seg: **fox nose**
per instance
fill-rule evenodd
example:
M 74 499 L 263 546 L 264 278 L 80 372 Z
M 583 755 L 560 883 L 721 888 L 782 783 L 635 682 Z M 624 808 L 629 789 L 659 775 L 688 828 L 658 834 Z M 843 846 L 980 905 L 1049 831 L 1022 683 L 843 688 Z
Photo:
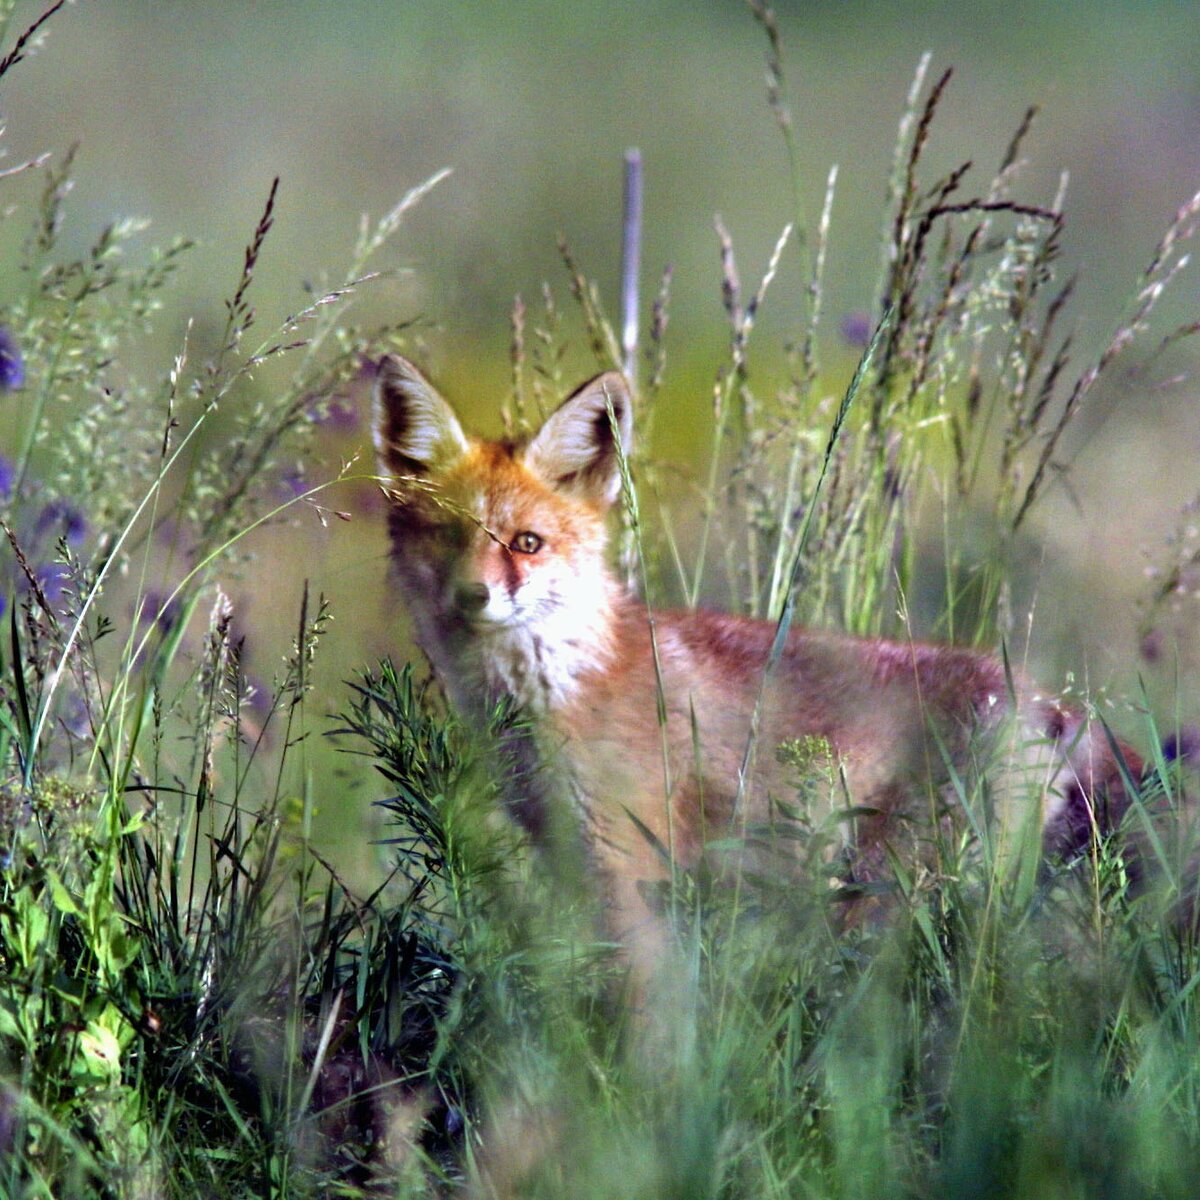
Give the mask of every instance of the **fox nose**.
M 481 582 L 459 583 L 455 589 L 454 598 L 457 609 L 466 616 L 479 612 L 487 605 L 489 598 L 489 590 L 487 585 Z

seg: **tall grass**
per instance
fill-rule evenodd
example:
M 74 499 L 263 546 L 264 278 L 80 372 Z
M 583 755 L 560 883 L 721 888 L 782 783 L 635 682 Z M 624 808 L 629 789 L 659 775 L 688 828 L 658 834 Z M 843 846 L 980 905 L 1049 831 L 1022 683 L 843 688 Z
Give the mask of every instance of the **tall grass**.
M 374 276 L 371 263 L 437 177 L 413 190 L 376 225 L 364 224 L 343 280 L 274 330 L 259 334 L 253 283 L 282 191 L 276 179 L 247 245 L 216 340 L 198 348 L 190 328 L 160 380 L 137 379 L 123 364 L 148 329 L 189 243 L 183 239 L 136 257 L 130 247 L 146 223 L 124 219 L 100 230 L 82 256 L 64 253 L 73 153 L 40 157 L 3 175 L 11 207 L 24 174 L 43 173 L 27 236 L 2 316 L 0 382 L 17 414 L 12 457 L 2 459 L 5 554 L 0 571 L 4 631 L 0 665 L 0 974 L 0 1190 L 6 1195 L 205 1195 L 314 1193 L 325 1180 L 370 1173 L 352 1153 L 379 1140 L 379 1120 L 358 1091 L 392 1086 L 395 1071 L 370 1057 L 369 1028 L 356 1015 L 377 1015 L 409 931 L 347 893 L 310 840 L 315 786 L 307 760 L 312 659 L 330 617 L 323 599 L 297 596 L 294 648 L 270 687 L 248 679 L 236 613 L 215 578 L 236 563 L 245 537 L 298 505 L 321 507 L 324 489 L 291 473 L 340 388 L 399 336 L 397 328 L 367 332 L 354 325 L 350 304 Z M 15 67 L 57 4 L 14 41 L 0 75 Z M 340 1160 L 324 1150 L 328 1128 L 339 1129 Z
M 629 1025 L 583 857 L 571 844 L 536 854 L 503 813 L 515 781 L 496 774 L 523 736 L 523 715 L 501 706 L 484 729 L 465 729 L 412 668 L 384 663 L 353 678 L 334 725 L 312 712 L 312 665 L 331 615 L 320 597 L 297 596 L 292 649 L 270 689 L 247 678 L 233 606 L 214 581 L 254 530 L 297 504 L 321 505 L 322 484 L 279 485 L 339 389 L 406 329 L 358 330 L 348 312 L 377 255 L 439 174 L 362 232 L 340 282 L 266 336 L 258 332 L 253 279 L 286 187 L 271 185 L 213 344 L 197 347 L 190 331 L 162 379 L 146 384 L 124 371 L 189 243 L 133 257 L 131 221 L 102 230 L 83 256 L 64 255 L 71 154 L 26 165 L 44 176 L 22 262 L 27 291 L 10 296 L 0 326 L 0 386 L 21 402 L 13 459 L 5 460 L 0 711 L 0 1192 L 13 1196 L 471 1195 L 572 1197 L 1191 1196 L 1200 1162 L 1200 952 L 1189 905 L 1195 854 L 1181 809 L 1181 766 L 1163 753 L 1152 716 L 1134 736 L 1153 751 L 1130 821 L 1141 865 L 1103 841 L 1077 863 L 1040 863 L 1035 840 L 1007 847 L 986 820 L 1002 781 L 986 768 L 956 781 L 929 869 L 896 858 L 893 919 L 847 931 L 832 920 L 838 831 L 814 817 L 814 795 L 837 784 L 838 762 L 819 740 L 772 747 L 796 772 L 776 827 L 738 831 L 788 870 L 746 872 L 731 889 L 712 865 L 675 873 L 663 897 L 675 942 L 652 1039 Z M 900 126 L 880 246 L 881 277 L 857 372 L 839 398 L 821 360 L 825 262 L 836 209 L 836 171 L 815 224 L 803 213 L 804 178 L 774 14 L 751 5 L 768 38 L 768 104 L 784 136 L 796 201 L 757 285 L 745 290 L 729 233 L 717 231 L 729 343 L 715 355 L 712 445 L 691 530 L 649 518 L 663 473 L 646 449 L 667 367 L 670 272 L 664 273 L 644 343 L 638 450 L 623 466 L 631 567 L 646 595 L 696 604 L 719 594 L 748 614 L 902 634 L 928 529 L 942 530 L 943 601 L 934 626 L 959 641 L 998 643 L 1015 628 L 1008 591 L 1016 540 L 1058 472 L 1061 440 L 1179 272 L 1200 201 L 1184 204 L 1152 256 L 1128 313 L 1096 360 L 1077 369 L 1063 325 L 1072 287 L 1054 276 L 1064 218 L 1061 199 L 1016 200 L 1028 114 L 979 186 L 966 166 L 928 182 L 923 161 L 951 83 L 920 66 Z M 562 363 L 573 330 L 608 367 L 631 349 L 606 320 L 599 291 L 564 246 L 573 314 L 545 284 L 538 307 L 514 304 L 512 432 L 534 425 L 568 386 Z M 306 746 L 317 728 L 376 765 L 393 874 L 372 896 L 354 896 L 312 842 L 312 807 L 335 782 L 315 776 Z M 760 396 L 749 382 L 757 319 L 786 255 L 799 253 L 808 281 L 784 389 Z M 1186 584 L 1195 555 L 1183 536 L 1147 614 Z M 56 5 L 0 59 L 3 77 Z

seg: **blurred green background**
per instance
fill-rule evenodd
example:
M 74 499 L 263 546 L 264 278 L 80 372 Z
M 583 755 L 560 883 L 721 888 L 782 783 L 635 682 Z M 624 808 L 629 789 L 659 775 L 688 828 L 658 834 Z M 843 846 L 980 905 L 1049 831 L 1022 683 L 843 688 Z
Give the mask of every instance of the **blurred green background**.
M 197 238 L 156 328 L 129 366 L 149 378 L 166 373 L 190 317 L 201 333 L 219 324 L 273 176 L 282 178 L 276 221 L 257 272 L 254 297 L 265 330 L 310 300 L 309 287 L 339 282 L 363 212 L 378 218 L 408 189 L 444 166 L 455 173 L 415 210 L 382 264 L 404 271 L 362 296 L 364 322 L 423 317 L 421 359 L 488 431 L 508 385 L 508 314 L 516 293 L 534 303 L 546 278 L 570 307 L 555 237 L 562 233 L 615 314 L 622 151 L 636 144 L 646 161 L 644 291 L 652 295 L 664 263 L 674 265 L 668 380 L 657 425 L 658 453 L 693 467 L 704 447 L 711 381 L 727 347 L 713 216 L 720 212 L 732 234 L 745 283 L 755 282 L 792 207 L 785 149 L 765 99 L 765 37 L 738 0 L 595 0 L 591 3 L 260 0 L 250 3 L 112 0 L 68 6 L 50 22 L 44 45 L 5 78 L 0 98 L 9 162 L 80 143 L 66 234 L 81 250 L 114 214 L 151 217 L 146 245 L 181 233 Z M 932 51 L 931 80 L 949 65 L 957 72 L 936 121 L 926 173 L 972 158 L 984 187 L 1028 104 L 1041 106 L 1017 199 L 1046 204 L 1069 173 L 1062 278 L 1078 271 L 1076 366 L 1098 351 L 1129 307 L 1138 276 L 1171 216 L 1200 183 L 1200 6 L 1184 2 L 850 3 L 780 3 L 791 105 L 804 162 L 808 219 L 814 225 L 831 164 L 840 165 L 827 271 L 825 356 L 833 389 L 855 359 L 837 331 L 844 316 L 872 309 L 884 191 L 904 98 L 921 53 Z M 1184 352 L 1144 372 L 1119 371 L 1102 389 L 1064 456 L 1076 464 L 1072 484 L 1039 510 L 1034 655 L 1052 684 L 1066 671 L 1132 695 L 1139 674 L 1172 676 L 1175 639 L 1194 670 L 1196 609 L 1184 607 L 1166 653 L 1154 664 L 1138 656 L 1138 601 L 1148 593 L 1143 570 L 1200 486 L 1200 421 L 1195 383 L 1161 386 L 1189 365 Z M 269 680 L 287 646 L 304 578 L 332 600 L 336 624 L 318 666 L 332 708 L 339 681 L 372 656 L 402 647 L 402 621 L 388 604 L 384 538 L 365 485 L 329 498 L 355 518 L 324 527 L 310 517 L 255 538 L 256 561 L 231 578 L 254 672 Z M 770 297 L 750 358 L 751 377 L 779 376 L 784 340 L 798 328 L 803 273 L 792 252 Z M 327 787 L 320 803 L 353 844 L 362 799 Z M 330 466 L 368 442 L 365 426 L 332 428 L 323 451 Z M 1198 316 L 1196 276 L 1183 280 L 1160 329 Z M 42 7 L 19 4 L 13 29 L 29 24 Z M 26 234 L 23 221 L 0 227 L 8 246 Z M 27 177 L 10 194 L 35 198 L 41 183 Z M 568 377 L 590 368 L 581 342 Z

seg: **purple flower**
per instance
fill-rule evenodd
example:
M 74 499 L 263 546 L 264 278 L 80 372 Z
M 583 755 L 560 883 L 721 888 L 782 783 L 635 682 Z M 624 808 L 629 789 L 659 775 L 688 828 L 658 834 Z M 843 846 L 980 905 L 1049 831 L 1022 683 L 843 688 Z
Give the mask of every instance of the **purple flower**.
M 15 467 L 12 461 L 6 456 L 0 454 L 0 498 L 7 498 L 11 495 L 15 479 Z
M 21 388 L 25 381 L 25 368 L 20 349 L 12 332 L 6 326 L 0 326 L 0 391 L 12 391 Z
M 307 489 L 308 485 L 304 470 L 298 465 L 282 472 L 279 482 L 279 492 L 282 498 L 291 499 L 299 496 Z
M 322 401 L 312 405 L 309 410 L 310 417 L 317 426 L 341 432 L 351 432 L 359 426 L 359 415 L 356 408 L 341 397 L 334 396 L 326 401 Z
M 87 530 L 87 522 L 81 511 L 67 501 L 53 500 L 46 504 L 40 512 L 35 528 L 35 536 L 40 537 L 52 530 L 65 539 L 70 546 L 78 546 L 83 540 Z
M 70 575 L 68 568 L 63 563 L 47 563 L 36 566 L 33 572 L 47 603 L 54 604 L 60 602 L 63 598 Z
M 271 713 L 274 703 L 273 694 L 260 678 L 252 674 L 245 674 L 243 678 L 243 693 L 242 698 L 245 712 L 256 722 L 261 723 Z
M 1162 748 L 1164 756 L 1168 762 L 1179 760 L 1185 763 L 1194 764 L 1200 756 L 1200 727 L 1193 725 L 1183 725 L 1179 730 L 1164 737 L 1162 741 Z
M 869 314 L 863 311 L 859 310 L 847 313 L 843 318 L 839 328 L 842 338 L 848 345 L 859 348 L 865 348 L 869 343 L 874 330 L 874 324 Z
M 139 621 L 139 625 L 155 624 L 164 632 L 168 631 L 180 615 L 181 606 L 178 597 L 169 600 L 167 594 L 156 590 L 146 591 L 143 597 Z

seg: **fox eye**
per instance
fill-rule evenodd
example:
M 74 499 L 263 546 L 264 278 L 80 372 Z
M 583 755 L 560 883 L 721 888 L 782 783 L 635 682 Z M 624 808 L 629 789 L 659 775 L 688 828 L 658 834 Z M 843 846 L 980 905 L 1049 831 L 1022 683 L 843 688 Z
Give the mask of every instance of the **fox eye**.
M 516 534 L 512 540 L 510 547 L 511 551 L 527 554 L 535 554 L 541 549 L 544 543 L 543 538 L 533 531 L 524 531 Z

